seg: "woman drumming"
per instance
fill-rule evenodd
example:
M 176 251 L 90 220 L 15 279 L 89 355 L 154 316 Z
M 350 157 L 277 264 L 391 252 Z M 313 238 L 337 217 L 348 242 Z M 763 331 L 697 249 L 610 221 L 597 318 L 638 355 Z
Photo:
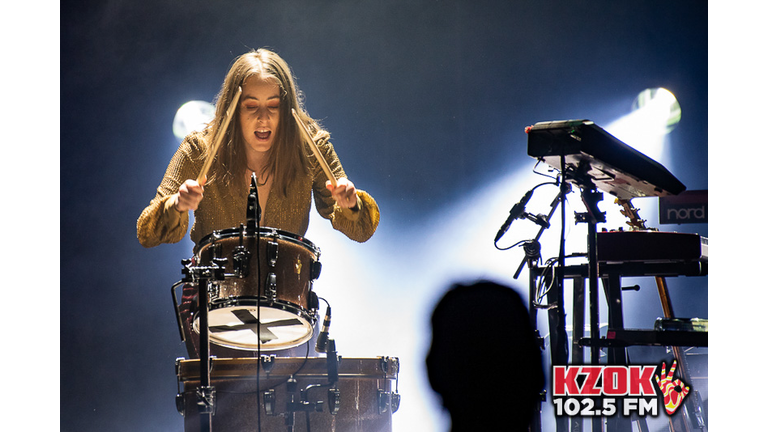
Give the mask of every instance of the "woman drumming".
M 379 222 L 379 209 L 373 198 L 348 180 L 326 132 L 303 109 L 300 94 L 288 64 L 274 52 L 260 48 L 242 55 L 235 60 L 225 79 L 217 99 L 215 117 L 202 132 L 194 132 L 185 138 L 170 163 L 154 198 L 141 214 L 137 223 L 137 237 L 144 247 L 153 247 L 163 243 L 175 243 L 182 240 L 188 230 L 190 210 L 194 212 L 194 221 L 190 233 L 191 240 L 196 243 L 213 231 L 236 227 L 247 222 L 247 201 L 252 175 L 256 176 L 261 215 L 260 226 L 274 228 L 304 236 L 308 227 L 312 195 L 317 210 L 323 218 L 329 219 L 334 228 L 356 242 L 365 242 L 374 234 Z M 306 126 L 337 181 L 334 188 L 301 134 L 299 127 L 292 114 L 293 109 Z M 200 182 L 196 180 L 215 145 L 213 141 L 226 121 L 227 111 L 239 88 L 242 92 L 207 175 Z M 183 289 L 182 317 L 188 332 L 195 301 L 196 287 L 188 286 Z M 197 337 L 186 335 L 189 356 L 198 356 Z M 225 348 L 211 346 L 213 355 L 245 356 L 248 351 L 226 352 Z

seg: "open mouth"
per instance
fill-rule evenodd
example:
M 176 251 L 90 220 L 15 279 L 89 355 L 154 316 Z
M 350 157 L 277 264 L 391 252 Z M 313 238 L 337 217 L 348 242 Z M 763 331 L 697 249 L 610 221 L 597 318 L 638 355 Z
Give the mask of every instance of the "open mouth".
M 268 130 L 264 130 L 266 131 L 255 131 L 255 134 L 258 139 L 262 140 L 266 140 L 270 137 L 272 132 Z

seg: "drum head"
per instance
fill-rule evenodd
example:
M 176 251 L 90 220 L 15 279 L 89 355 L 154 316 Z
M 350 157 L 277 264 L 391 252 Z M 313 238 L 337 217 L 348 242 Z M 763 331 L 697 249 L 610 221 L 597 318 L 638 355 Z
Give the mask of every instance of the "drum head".
M 313 335 L 315 320 L 304 311 L 290 304 L 277 304 L 273 303 L 268 307 L 263 305 L 259 306 L 256 300 L 240 300 L 234 305 L 213 305 L 208 314 L 210 342 L 222 346 L 234 349 L 272 351 L 292 348 L 300 345 L 311 339 Z M 199 335 L 199 317 L 195 317 L 194 328 Z

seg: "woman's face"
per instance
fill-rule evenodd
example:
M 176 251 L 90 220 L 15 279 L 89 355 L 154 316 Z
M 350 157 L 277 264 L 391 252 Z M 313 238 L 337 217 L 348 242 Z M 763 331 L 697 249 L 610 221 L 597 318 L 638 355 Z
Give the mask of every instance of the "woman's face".
M 250 161 L 252 157 L 262 158 L 272 147 L 279 122 L 279 110 L 281 99 L 281 88 L 274 79 L 265 79 L 261 76 L 255 75 L 248 78 L 244 83 L 239 104 L 239 111 L 241 131 L 246 143 L 246 150 Z

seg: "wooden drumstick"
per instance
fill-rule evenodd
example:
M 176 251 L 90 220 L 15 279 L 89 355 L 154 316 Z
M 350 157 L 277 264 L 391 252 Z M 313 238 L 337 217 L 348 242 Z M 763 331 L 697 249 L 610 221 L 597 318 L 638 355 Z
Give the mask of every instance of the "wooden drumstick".
M 302 122 L 294 108 L 292 108 L 292 113 L 299 127 L 302 136 L 309 145 L 318 162 L 334 188 L 337 187 L 337 181 L 330 168 L 313 139 L 311 137 L 306 125 Z
M 239 101 L 242 91 L 242 87 L 238 87 L 233 99 L 228 108 L 226 113 L 225 118 L 216 135 L 212 149 L 205 161 L 204 165 L 197 178 L 197 182 L 200 183 L 204 180 L 212 164 L 214 158 L 217 153 L 232 117 Z

